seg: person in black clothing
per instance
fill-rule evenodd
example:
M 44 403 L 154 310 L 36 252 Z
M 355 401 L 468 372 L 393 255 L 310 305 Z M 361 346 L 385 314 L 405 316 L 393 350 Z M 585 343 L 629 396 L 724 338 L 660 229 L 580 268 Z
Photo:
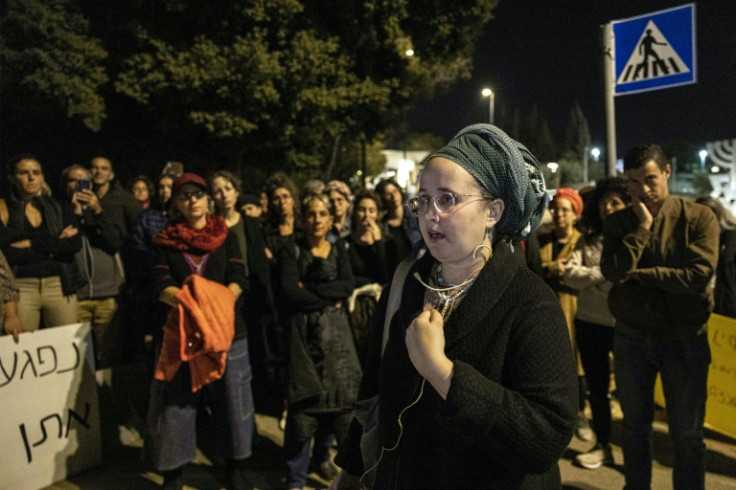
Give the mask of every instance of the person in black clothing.
M 353 230 L 347 242 L 351 265 L 357 286 L 349 300 L 350 320 L 353 336 L 361 363 L 363 363 L 367 354 L 368 338 L 378 301 L 383 287 L 389 279 L 387 268 L 386 248 L 382 230 L 379 225 L 379 218 L 382 212 L 381 200 L 373 190 L 363 190 L 356 195 L 352 220 Z
M 387 269 L 386 246 L 382 230 L 379 225 L 382 208 L 381 200 L 373 190 L 365 190 L 356 194 L 352 219 L 353 229 L 348 241 L 351 266 L 355 277 L 356 287 L 360 287 L 370 283 L 386 284 L 389 278 Z
M 330 489 L 362 489 L 361 474 L 375 470 L 375 489 L 485 489 L 494 488 L 549 489 L 562 487 L 557 462 L 569 443 L 575 427 L 577 394 L 574 359 L 563 314 L 555 295 L 542 279 L 514 260 L 508 244 L 533 234 L 548 200 L 539 163 L 525 147 L 491 124 L 479 124 L 463 129 L 449 144 L 430 157 L 423 171 L 417 196 L 408 205 L 417 218 L 428 252 L 411 266 L 400 295 L 400 305 L 391 318 L 386 345 L 382 351 L 383 325 L 391 292 L 385 292 L 380 302 L 359 398 L 363 400 L 378 394 L 378 430 L 381 448 L 373 468 L 364 466 L 361 441 L 363 425 L 355 418 L 347 440 L 334 460 L 343 470 Z M 500 235 L 504 238 L 494 245 L 490 235 Z
M 719 240 L 719 257 L 715 275 L 716 279 L 714 291 L 714 313 L 730 317 L 736 319 L 736 218 L 718 199 L 708 196 L 696 200 L 697 203 L 702 204 L 713 210 L 717 217 L 721 228 Z
M 78 165 L 73 165 L 62 170 L 61 189 L 74 207 L 74 211 L 78 221 L 83 247 L 76 255 L 77 266 L 84 281 L 83 286 L 77 290 L 79 321 L 91 323 L 97 369 L 110 367 L 114 361 L 118 359 L 117 353 L 121 351 L 121 338 L 114 338 L 117 329 L 109 329 L 118 306 L 118 297 L 125 278 L 122 261 L 118 252 L 122 246 L 126 233 L 119 208 L 103 207 L 96 194 L 90 189 L 77 188 L 77 183 L 84 180 L 92 180 L 88 170 Z M 126 334 L 126 344 L 131 342 Z
M 254 372 L 253 390 L 260 413 L 267 396 L 281 391 L 276 385 L 280 384 L 277 371 L 282 361 L 283 352 L 276 352 L 280 347 L 280 343 L 274 342 L 272 329 L 276 315 L 268 260 L 265 253 L 266 248 L 258 219 L 243 214 L 239 211 L 238 204 L 242 188 L 241 180 L 229 171 L 216 171 L 208 177 L 208 185 L 214 201 L 216 214 L 224 218 L 230 232 L 237 236 L 246 271 L 250 282 L 250 287 L 242 302 L 243 306 L 243 313 L 249 333 L 248 337 L 251 360 Z
M 377 194 L 381 197 L 384 211 L 383 222 L 386 234 L 387 263 L 388 271 L 391 275 L 400 262 L 409 256 L 418 257 L 422 246 L 422 237 L 419 230 L 416 218 L 405 210 L 405 195 L 400 185 L 394 179 L 384 179 L 378 183 L 375 189 Z
M 311 457 L 312 467 L 324 477 L 334 477 L 337 473 L 330 460 L 329 447 L 323 436 L 334 431 L 339 447 L 345 439 L 361 375 L 361 368 L 352 340 L 345 304 L 354 287 L 354 280 L 344 243 L 331 244 L 326 237 L 332 225 L 330 202 L 326 196 L 312 194 L 305 198 L 302 209 L 305 233 L 304 238 L 292 245 L 282 248 L 278 264 L 278 284 L 283 310 L 289 312 L 290 324 L 287 392 L 288 410 L 285 433 L 284 452 L 288 469 L 287 486 L 290 490 L 304 488 L 310 465 L 310 442 L 314 436 L 315 442 Z
M 269 205 L 267 221 L 264 230 L 264 236 L 269 255 L 274 262 L 279 255 L 281 248 L 294 242 L 302 236 L 302 232 L 299 211 L 297 204 L 299 199 L 298 189 L 292 180 L 285 174 L 278 172 L 269 177 L 266 183 L 266 190 Z
M 0 247 L 13 271 L 20 294 L 18 305 L 18 316 L 26 331 L 38 330 L 42 321 L 45 328 L 77 323 L 77 301 L 76 292 L 80 285 L 80 279 L 74 256 L 82 244 L 72 209 L 68 203 L 57 201 L 45 192 L 45 180 L 42 165 L 34 155 L 24 154 L 12 159 L 6 168 L 12 190 L 7 201 L 0 200 Z

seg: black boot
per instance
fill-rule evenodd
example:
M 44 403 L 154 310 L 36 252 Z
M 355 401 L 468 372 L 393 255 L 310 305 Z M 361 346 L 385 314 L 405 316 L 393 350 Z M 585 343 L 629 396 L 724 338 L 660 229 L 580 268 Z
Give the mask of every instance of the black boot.
M 253 486 L 249 483 L 244 471 L 245 459 L 241 460 L 236 460 L 228 459 L 225 468 L 225 487 L 229 490 L 253 490 Z
M 164 480 L 162 486 L 164 490 L 183 490 L 183 484 L 182 467 L 172 470 L 164 471 L 163 474 Z

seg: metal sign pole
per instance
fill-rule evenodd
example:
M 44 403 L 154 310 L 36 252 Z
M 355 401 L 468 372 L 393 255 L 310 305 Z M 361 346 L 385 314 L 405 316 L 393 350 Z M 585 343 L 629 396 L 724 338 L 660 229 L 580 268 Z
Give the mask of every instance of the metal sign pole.
M 614 95 L 615 80 L 614 73 L 614 62 L 615 60 L 613 27 L 611 23 L 605 23 L 601 28 L 602 64 L 605 117 L 606 141 L 606 176 L 615 176 L 615 165 L 617 157 L 616 138 L 615 112 Z

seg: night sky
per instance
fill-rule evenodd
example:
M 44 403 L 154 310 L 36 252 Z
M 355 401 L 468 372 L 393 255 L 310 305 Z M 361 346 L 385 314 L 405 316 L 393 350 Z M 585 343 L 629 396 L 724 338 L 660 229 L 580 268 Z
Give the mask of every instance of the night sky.
M 542 115 L 547 118 L 554 132 L 564 132 L 572 105 L 578 101 L 589 121 L 593 144 L 603 147 L 605 143 L 604 114 L 600 67 L 599 26 L 609 21 L 624 19 L 690 3 L 685 1 L 639 0 L 561 0 L 501 0 L 476 48 L 473 77 L 428 101 L 423 101 L 409 117 L 410 130 L 430 129 L 447 138 L 466 125 L 488 120 L 488 98 L 481 96 L 482 87 L 491 86 L 496 94 L 496 116 L 502 110 L 505 102 L 520 108 L 525 117 L 535 104 Z M 617 97 L 615 101 L 618 154 L 619 158 L 633 145 L 645 141 L 665 143 L 676 140 L 687 140 L 702 146 L 706 141 L 736 138 L 736 0 L 706 0 L 696 2 L 697 84 Z

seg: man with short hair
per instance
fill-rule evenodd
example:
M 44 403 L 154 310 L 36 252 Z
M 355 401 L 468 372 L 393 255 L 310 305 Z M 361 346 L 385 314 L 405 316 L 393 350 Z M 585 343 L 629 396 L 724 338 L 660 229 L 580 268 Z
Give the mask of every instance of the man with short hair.
M 77 212 L 84 235 L 84 247 L 76 258 L 86 284 L 77 292 L 79 321 L 89 321 L 92 326 L 98 366 L 107 368 L 121 349 L 109 327 L 118 308 L 122 288 L 125 282 L 125 246 L 130 243 L 130 236 L 141 208 L 132 195 L 116 182 L 112 162 L 106 157 L 94 157 L 91 162 L 89 174 L 92 180 L 92 190 L 80 190 L 71 195 L 73 203 L 77 204 Z M 81 172 L 80 177 L 86 170 L 73 165 L 69 170 L 69 178 Z
M 672 170 L 661 148 L 654 143 L 635 147 L 624 157 L 624 172 L 631 190 L 633 205 L 610 216 L 604 223 L 604 243 L 601 264 L 602 274 L 614 284 L 609 296 L 609 306 L 616 320 L 614 343 L 617 392 L 623 413 L 623 440 L 624 466 L 627 489 L 650 489 L 652 462 L 651 436 L 654 411 L 653 391 L 657 372 L 661 375 L 667 409 L 668 430 L 674 446 L 673 483 L 675 489 L 704 489 L 705 453 L 703 430 L 710 353 L 706 329 L 713 302 L 711 282 L 717 262 L 719 229 L 714 213 L 705 207 L 670 195 L 667 183 Z
M 141 206 L 130 193 L 121 186 L 115 179 L 115 174 L 112 162 L 106 157 L 98 156 L 91 160 L 90 170 L 93 180 L 93 188 L 95 193 L 101 201 L 103 206 L 108 206 L 113 205 L 121 208 L 125 226 L 125 231 L 126 235 L 132 235 L 135 229 L 137 217 L 141 210 Z
M 93 181 L 93 175 L 89 170 L 79 165 L 72 165 L 62 172 L 62 190 L 70 199 L 78 219 L 80 233 L 82 237 L 82 247 L 75 257 L 78 269 L 83 280 L 83 286 L 77 290 L 78 303 L 77 307 L 79 321 L 89 322 L 91 326 L 97 367 L 109 367 L 112 357 L 117 347 L 108 337 L 108 327 L 117 309 L 117 298 L 125 278 L 119 252 L 125 238 L 125 227 L 120 209 L 108 206 L 103 207 L 101 199 L 90 187 L 77 185 L 83 180 Z

